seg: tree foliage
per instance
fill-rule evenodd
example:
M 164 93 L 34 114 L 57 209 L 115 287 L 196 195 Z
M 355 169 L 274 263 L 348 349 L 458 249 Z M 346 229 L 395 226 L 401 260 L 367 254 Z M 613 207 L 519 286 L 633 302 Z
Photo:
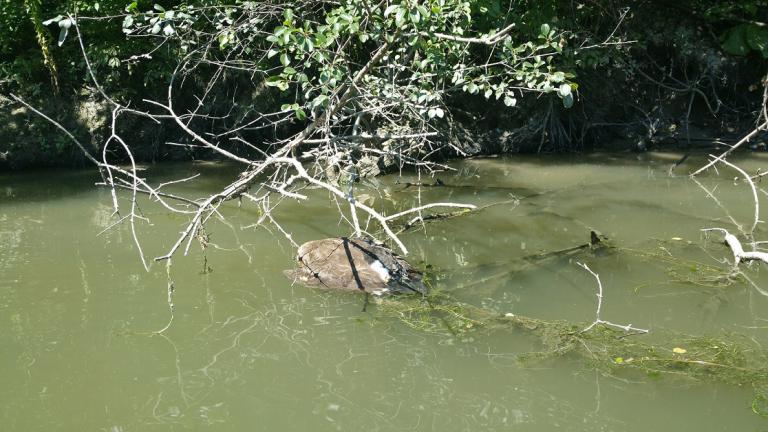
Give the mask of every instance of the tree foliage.
M 91 68 L 103 88 L 121 102 L 147 108 L 143 99 L 161 100 L 171 79 L 175 75 L 177 105 L 183 110 L 193 109 L 196 130 L 220 134 L 247 124 L 239 136 L 250 141 L 284 141 L 342 101 L 343 108 L 321 128 L 325 141 L 347 136 L 437 134 L 415 143 L 389 141 L 373 149 L 412 156 L 445 152 L 465 128 L 510 130 L 515 142 L 497 147 L 502 150 L 518 150 L 531 141 L 534 149 L 573 149 L 601 135 L 592 124 L 641 124 L 637 132 L 654 137 L 679 110 L 691 112 L 690 107 L 676 107 L 679 93 L 694 94 L 693 104 L 717 114 L 720 105 L 730 105 L 733 119 L 743 118 L 751 109 L 737 89 L 751 85 L 763 66 L 745 68 L 737 74 L 730 65 L 764 65 L 767 43 L 765 0 L 733 3 L 713 0 L 653 1 L 624 6 L 611 1 L 576 3 L 553 0 L 433 0 L 253 1 L 189 0 L 185 1 L 71 0 L 3 0 L 0 16 L 0 88 L 43 100 L 59 86 L 64 98 L 81 97 L 83 86 L 93 86 L 71 24 L 77 23 Z M 317 157 L 353 160 L 363 153 L 347 150 Z M 351 81 L 384 46 L 386 51 L 355 83 Z M 194 109 L 202 91 L 209 102 Z M 467 152 L 460 146 L 453 146 L 453 154 Z M 667 95 L 651 98 L 662 89 Z M 172 138 L 173 128 L 162 132 Z M 360 149 L 359 136 L 352 147 Z

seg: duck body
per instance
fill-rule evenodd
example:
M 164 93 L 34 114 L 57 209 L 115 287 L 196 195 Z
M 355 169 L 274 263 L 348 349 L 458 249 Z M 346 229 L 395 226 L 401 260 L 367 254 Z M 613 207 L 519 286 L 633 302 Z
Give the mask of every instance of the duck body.
M 299 246 L 296 269 L 283 272 L 289 278 L 310 287 L 356 291 L 379 295 L 394 293 L 427 293 L 420 272 L 413 268 L 409 263 L 389 249 L 365 239 L 339 237 L 311 241 Z

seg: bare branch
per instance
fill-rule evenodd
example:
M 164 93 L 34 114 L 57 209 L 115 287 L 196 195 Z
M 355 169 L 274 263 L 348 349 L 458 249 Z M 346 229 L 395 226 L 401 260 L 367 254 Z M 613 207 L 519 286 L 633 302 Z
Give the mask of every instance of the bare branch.
M 493 34 L 480 37 L 466 37 L 440 33 L 433 33 L 421 32 L 420 35 L 427 37 L 433 36 L 441 39 L 460 42 L 490 45 L 494 45 L 510 32 L 517 24 L 513 23 Z
M 649 333 L 649 330 L 634 327 L 630 324 L 624 325 L 616 324 L 609 321 L 606 321 L 601 318 L 602 305 L 603 301 L 603 287 L 599 275 L 593 271 L 584 263 L 577 262 L 577 264 L 591 274 L 595 278 L 598 285 L 598 290 L 597 294 L 598 302 L 596 312 L 596 319 L 587 327 L 582 330 L 582 332 L 587 332 L 597 325 L 601 324 L 621 329 L 627 332 L 633 331 L 643 333 Z
M 715 158 L 707 164 L 690 175 L 695 176 L 706 170 L 714 165 L 718 162 L 723 161 L 725 157 L 731 153 L 745 143 L 748 142 L 762 131 L 768 129 L 768 121 L 765 121 L 745 136 L 730 148 L 723 153 L 719 156 Z
M 768 264 L 768 253 L 756 251 L 744 251 L 743 246 L 736 236 L 730 233 L 726 229 L 720 228 L 709 228 L 700 230 L 704 232 L 716 231 L 724 233 L 724 240 L 732 252 L 734 261 L 733 266 L 736 267 L 742 262 L 756 260 L 761 261 Z

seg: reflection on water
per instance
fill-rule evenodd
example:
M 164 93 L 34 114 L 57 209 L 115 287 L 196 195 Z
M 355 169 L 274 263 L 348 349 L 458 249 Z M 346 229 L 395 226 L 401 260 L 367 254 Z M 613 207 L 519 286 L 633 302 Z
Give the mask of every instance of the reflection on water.
M 258 217 L 257 210 L 231 202 L 222 209 L 229 222 L 212 221 L 208 230 L 217 248 L 192 248 L 190 256 L 175 258 L 172 273 L 176 287 L 176 315 L 172 328 L 162 336 L 149 336 L 168 322 L 165 267 L 157 264 L 145 273 L 125 227 L 100 233 L 114 222 L 107 191 L 95 189 L 93 172 L 3 175 L 0 181 L 0 347 L 0 429 L 24 431 L 308 430 L 463 431 L 515 429 L 535 431 L 758 430 L 764 420 L 750 412 L 751 391 L 723 385 L 676 380 L 600 376 L 577 360 L 568 358 L 520 363 L 518 355 L 538 348 L 524 333 L 507 331 L 479 332 L 459 341 L 447 332 L 422 332 L 395 320 L 378 317 L 375 305 L 363 313 L 361 296 L 311 290 L 288 282 L 280 271 L 291 266 L 295 251 L 282 236 L 252 225 Z M 537 262 L 522 259 L 538 252 L 564 249 L 587 242 L 589 229 L 597 229 L 623 247 L 689 260 L 690 265 L 727 269 L 728 249 L 701 236 L 701 228 L 720 227 L 736 230 L 729 218 L 700 187 L 683 176 L 668 176 L 670 157 L 601 155 L 559 160 L 527 158 L 469 160 L 455 163 L 456 172 L 439 176 L 449 186 L 422 188 L 421 201 L 457 201 L 489 206 L 476 214 L 434 222 L 403 236 L 412 254 L 411 261 L 436 268 L 438 287 L 463 301 L 495 311 L 585 323 L 594 319 L 595 281 L 566 256 Z M 693 272 L 641 254 L 616 253 L 584 258 L 601 277 L 605 288 L 604 320 L 696 334 L 742 333 L 765 344 L 766 299 L 751 287 L 739 284 L 725 287 L 693 277 Z M 319 191 L 309 191 L 316 198 L 304 206 L 285 201 L 275 215 L 299 242 L 349 233 L 332 203 Z M 163 255 L 186 221 L 146 201 L 140 205 L 152 224 L 142 223 L 138 231 L 149 256 Z M 721 176 L 701 179 L 738 223 L 749 224 L 752 216 L 749 191 L 726 172 Z M 393 175 L 359 186 L 360 200 L 383 208 L 415 202 L 415 191 Z M 178 191 L 203 195 L 235 174 L 230 168 L 158 166 L 170 176 L 204 173 L 198 186 L 180 185 Z M 766 284 L 757 266 L 748 271 L 756 285 Z M 751 171 L 765 162 L 756 156 L 741 164 Z M 702 160 L 690 157 L 691 167 Z

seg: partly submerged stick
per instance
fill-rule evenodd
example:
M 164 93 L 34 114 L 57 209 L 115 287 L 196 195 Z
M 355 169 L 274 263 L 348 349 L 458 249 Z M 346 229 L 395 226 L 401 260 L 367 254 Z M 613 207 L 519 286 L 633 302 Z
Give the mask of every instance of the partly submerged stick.
M 743 144 L 749 141 L 756 136 L 762 131 L 768 129 L 768 121 L 765 121 L 758 126 L 748 134 L 745 136 L 730 148 L 715 158 L 707 164 L 690 175 L 691 176 L 695 176 L 706 170 L 714 165 L 718 162 L 723 161 L 726 156 L 727 156 Z

